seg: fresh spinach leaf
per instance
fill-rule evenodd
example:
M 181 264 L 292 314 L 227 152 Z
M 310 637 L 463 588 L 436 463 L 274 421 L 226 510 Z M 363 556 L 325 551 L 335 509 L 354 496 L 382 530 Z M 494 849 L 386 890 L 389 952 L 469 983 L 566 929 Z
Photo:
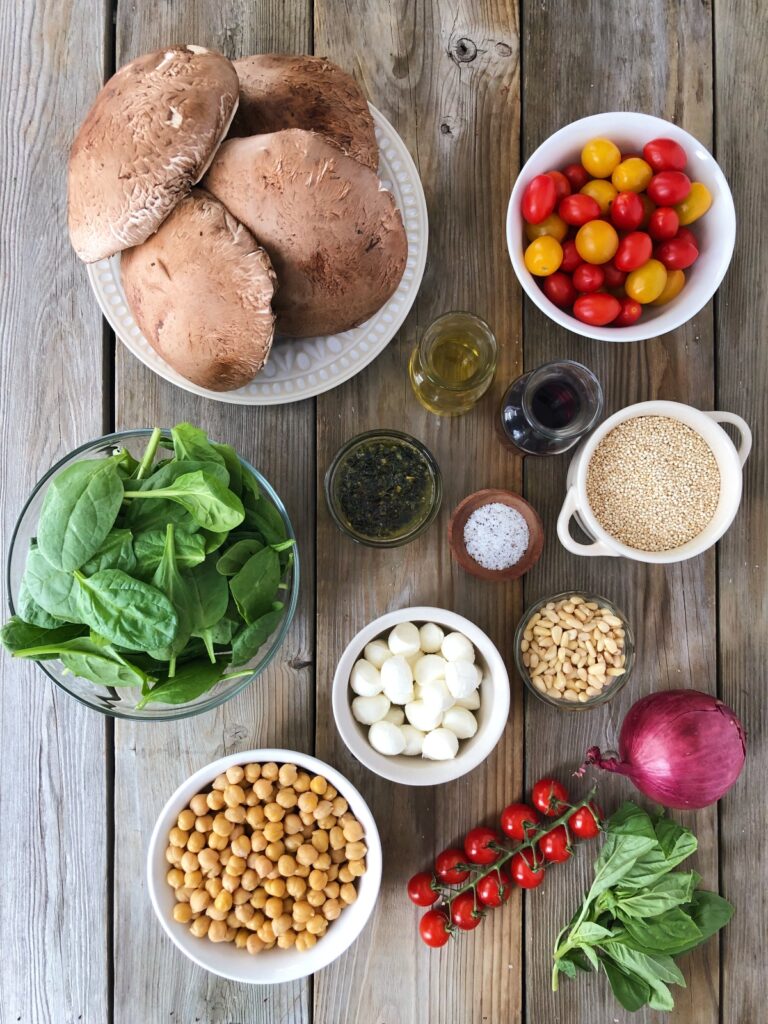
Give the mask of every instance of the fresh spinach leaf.
M 83 460 L 74 463 L 54 477 L 48 487 L 44 498 L 38 525 L 37 540 L 39 549 L 50 564 L 61 571 L 71 571 L 80 567 L 98 551 L 114 525 L 123 500 L 123 487 L 115 457 L 105 459 Z
M 241 461 L 234 448 L 227 444 L 211 442 L 213 448 L 222 458 L 229 474 L 229 487 L 237 496 L 242 496 L 243 484 L 243 469 Z
M 118 472 L 122 479 L 134 476 L 138 470 L 140 464 L 131 454 L 127 448 L 121 448 L 116 451 L 114 456 L 115 462 Z
M 248 625 L 235 636 L 232 645 L 232 664 L 241 665 L 251 660 L 279 625 L 283 617 L 282 611 L 270 611 Z
M 22 649 L 43 646 L 54 646 L 62 642 L 75 638 L 85 631 L 85 627 L 77 624 L 67 624 L 52 628 L 45 628 L 25 622 L 14 615 L 0 630 L 0 641 L 5 649 L 12 653 Z
M 155 587 L 133 578 L 120 570 L 104 570 L 87 578 L 77 571 L 75 577 L 79 585 L 78 597 L 80 613 L 84 622 L 94 630 L 120 646 L 148 651 L 165 647 L 174 642 L 178 629 L 178 615 L 168 598 Z
M 152 585 L 167 597 L 175 609 L 178 619 L 177 633 L 171 643 L 156 650 L 150 650 L 149 654 L 158 661 L 170 661 L 169 676 L 174 676 L 177 656 L 183 651 L 191 635 L 192 622 L 188 585 L 182 577 L 177 563 L 173 524 L 168 524 L 163 554 L 151 581 Z
M 20 619 L 29 624 L 45 629 L 53 629 L 62 625 L 62 621 L 44 610 L 33 597 L 28 589 L 26 579 L 22 576 L 16 606 L 16 611 Z
M 234 575 L 243 567 L 250 557 L 263 549 L 264 545 L 261 541 L 253 539 L 244 539 L 238 541 L 226 550 L 216 563 L 216 569 L 221 575 L 228 576 Z
M 280 581 L 280 567 L 278 555 L 270 548 L 265 548 L 250 557 L 243 567 L 230 579 L 229 586 L 240 613 L 247 623 L 253 623 L 270 610 Z
M 36 546 L 32 544 L 27 558 L 24 579 L 29 592 L 38 605 L 55 618 L 72 623 L 80 622 L 76 588 L 74 578 L 71 572 L 63 572 L 53 567 L 44 557 Z
M 141 501 L 167 499 L 181 505 L 199 526 L 215 532 L 224 532 L 235 528 L 243 521 L 244 513 L 240 499 L 218 480 L 207 471 L 198 470 L 178 477 L 171 485 L 154 490 L 135 490 L 125 491 L 125 498 Z
M 180 667 L 173 678 L 161 681 L 144 695 L 136 707 L 140 709 L 151 703 L 184 704 L 191 702 L 212 688 L 225 677 L 226 663 L 222 661 L 212 663 L 204 660 L 197 660 Z M 227 679 L 250 675 L 250 672 L 246 671 L 226 677 Z
M 146 530 L 137 534 L 134 540 L 134 549 L 141 575 L 151 578 L 162 558 L 165 545 L 166 530 Z M 201 532 L 191 533 L 175 526 L 174 537 L 176 561 L 180 568 L 192 568 L 205 560 L 205 537 Z
M 133 546 L 133 537 L 131 531 L 126 529 L 113 529 L 95 554 L 82 567 L 82 572 L 86 575 L 91 575 L 101 570 L 113 568 L 122 570 L 130 574 L 134 572 L 137 564 Z
M 210 661 L 215 662 L 213 629 L 226 613 L 229 603 L 229 594 L 226 579 L 217 573 L 212 559 L 206 561 L 186 574 L 184 578 L 187 583 L 191 631 L 192 635 L 201 639 L 205 645 Z
M 131 664 L 109 645 L 95 642 L 88 637 L 79 637 L 59 642 L 43 644 L 15 651 L 13 656 L 37 661 L 59 658 L 67 669 L 77 675 L 106 686 L 140 686 L 150 678 L 134 665 Z
M 204 540 L 206 556 L 220 549 L 227 541 L 229 536 L 229 531 L 219 532 L 214 532 L 206 530 L 200 530 Z
M 188 423 L 181 423 L 172 428 L 171 433 L 174 453 L 177 461 L 191 461 L 203 463 L 215 463 L 220 466 L 226 468 L 226 461 L 222 453 L 215 448 L 203 430 Z M 229 474 L 224 484 L 229 484 Z
M 270 545 L 278 545 L 286 539 L 285 526 L 275 507 L 265 500 L 261 500 L 255 509 L 246 509 L 244 522 L 246 526 L 259 532 L 263 537 L 266 543 Z M 277 521 L 265 514 L 267 509 L 273 510 L 276 515 Z
M 250 509 L 256 508 L 262 497 L 260 487 L 257 480 L 248 468 L 242 465 L 242 497 L 245 508 Z

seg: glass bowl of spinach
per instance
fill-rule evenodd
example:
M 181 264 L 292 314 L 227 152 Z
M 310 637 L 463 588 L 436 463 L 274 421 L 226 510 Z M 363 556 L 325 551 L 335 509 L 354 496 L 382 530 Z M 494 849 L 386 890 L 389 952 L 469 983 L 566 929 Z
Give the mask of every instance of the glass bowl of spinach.
M 35 660 L 55 683 L 85 705 L 114 717 L 170 721 L 206 712 L 236 695 L 267 667 L 282 644 L 297 606 L 299 566 L 294 534 L 286 509 L 269 482 L 230 446 L 213 442 L 197 427 L 181 423 L 171 430 L 138 429 L 108 435 L 79 447 L 54 466 L 36 485 L 16 524 L 8 555 L 7 580 L 11 617 L 0 630 L 0 642 L 13 657 Z

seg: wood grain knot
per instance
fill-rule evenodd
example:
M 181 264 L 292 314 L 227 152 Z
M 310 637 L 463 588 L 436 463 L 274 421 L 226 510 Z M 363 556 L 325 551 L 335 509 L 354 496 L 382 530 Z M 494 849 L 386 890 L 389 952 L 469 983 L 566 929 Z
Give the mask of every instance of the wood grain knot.
M 457 64 L 468 63 L 476 59 L 478 51 L 475 43 L 470 39 L 466 37 L 460 37 L 453 46 L 450 52 L 451 57 Z
M 497 42 L 495 46 L 496 51 L 498 55 L 503 57 L 507 57 L 511 56 L 513 52 L 512 47 L 507 44 L 503 42 Z
M 444 135 L 451 135 L 451 130 L 450 126 L 446 123 L 442 123 L 440 126 L 440 132 Z

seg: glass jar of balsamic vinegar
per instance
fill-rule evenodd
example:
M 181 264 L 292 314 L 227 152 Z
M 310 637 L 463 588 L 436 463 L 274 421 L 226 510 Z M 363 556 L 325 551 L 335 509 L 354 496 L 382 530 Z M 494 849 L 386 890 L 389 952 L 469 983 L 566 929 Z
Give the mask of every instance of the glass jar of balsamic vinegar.
M 486 322 L 471 313 L 456 311 L 444 314 L 429 325 L 412 353 L 409 364 L 409 377 L 417 398 L 427 410 L 438 415 L 448 416 L 466 413 L 475 405 L 490 386 L 496 369 L 497 347 L 495 336 Z

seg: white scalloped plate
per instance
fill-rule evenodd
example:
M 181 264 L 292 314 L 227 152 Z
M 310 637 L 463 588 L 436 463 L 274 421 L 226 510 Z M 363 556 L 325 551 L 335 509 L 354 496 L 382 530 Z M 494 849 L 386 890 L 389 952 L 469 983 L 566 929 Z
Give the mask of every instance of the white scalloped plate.
M 169 366 L 155 351 L 142 334 L 129 309 L 121 283 L 119 255 L 87 266 L 90 282 L 104 315 L 117 335 L 133 354 L 158 375 L 183 389 L 217 401 L 243 405 L 276 405 L 302 400 L 332 389 L 360 372 L 383 350 L 396 333 L 410 310 L 421 284 L 427 255 L 428 225 L 425 197 L 416 167 L 404 143 L 393 127 L 380 112 L 371 106 L 380 153 L 380 176 L 385 187 L 391 190 L 402 215 L 408 241 L 408 259 L 402 279 L 394 295 L 373 317 L 357 328 L 337 335 L 293 340 L 276 339 L 267 364 L 261 374 L 243 388 L 228 392 L 218 392 L 202 388 L 188 381 Z

